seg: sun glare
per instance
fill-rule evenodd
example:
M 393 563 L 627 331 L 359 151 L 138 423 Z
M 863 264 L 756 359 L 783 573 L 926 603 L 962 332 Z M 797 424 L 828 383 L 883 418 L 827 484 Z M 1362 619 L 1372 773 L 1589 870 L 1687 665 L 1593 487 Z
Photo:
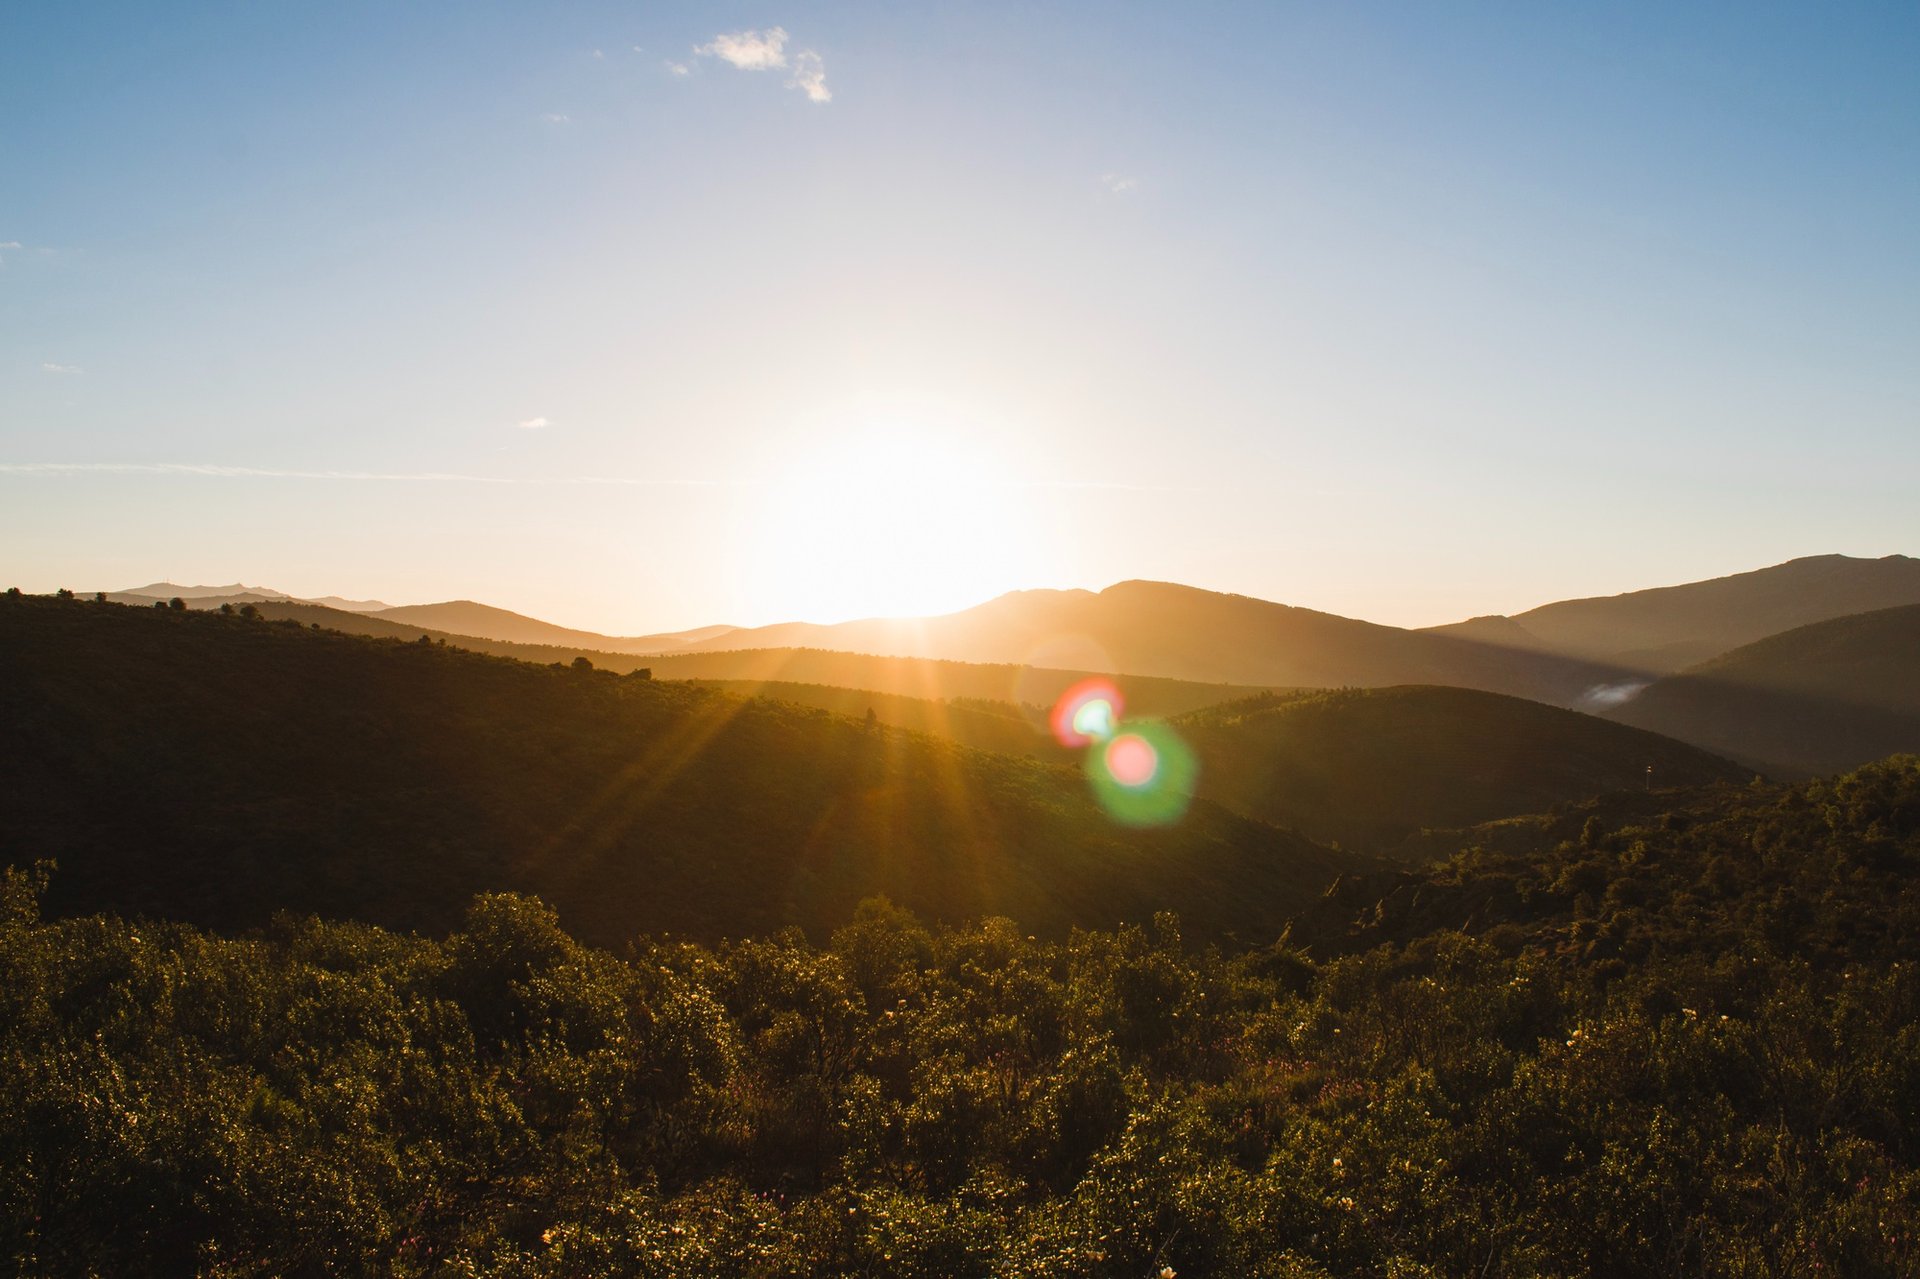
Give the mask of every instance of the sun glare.
M 758 527 L 754 599 L 766 601 L 776 614 L 827 621 L 864 616 L 905 616 L 956 611 L 1014 587 L 1026 544 L 1009 474 L 978 446 L 946 435 L 903 426 L 871 428 L 799 449 L 755 495 Z

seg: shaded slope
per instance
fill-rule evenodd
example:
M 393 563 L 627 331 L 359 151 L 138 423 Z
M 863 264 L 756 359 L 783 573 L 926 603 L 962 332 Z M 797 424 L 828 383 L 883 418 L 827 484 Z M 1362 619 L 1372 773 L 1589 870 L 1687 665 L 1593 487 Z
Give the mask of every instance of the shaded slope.
M 1485 617 L 1433 629 L 1435 633 L 1513 645 L 1665 673 L 1676 671 L 1772 634 L 1829 619 L 1884 608 L 1920 603 L 1920 560 L 1898 555 L 1875 559 L 1827 555 L 1796 559 L 1772 567 L 1710 580 L 1603 597 L 1554 602 L 1512 617 Z
M 223 927 L 258 924 L 283 907 L 427 929 L 450 925 L 472 892 L 496 887 L 536 891 L 554 902 L 573 929 L 611 945 L 639 930 L 742 935 L 794 922 L 816 930 L 843 921 L 859 899 L 878 892 L 939 918 L 1005 913 L 1036 930 L 1141 918 L 1172 908 L 1201 933 L 1266 937 L 1346 863 L 1329 851 L 1201 802 L 1175 830 L 1125 832 L 1104 819 L 1075 773 L 811 712 L 658 681 L 508 662 L 433 645 L 381 642 L 214 614 L 13 598 L 0 605 L 0 787 L 6 860 L 60 859 L 53 900 L 59 909 L 148 911 Z
M 1258 686 L 1321 687 L 1432 683 L 1490 689 L 1570 705 L 1590 687 L 1617 677 L 1618 671 L 1595 664 L 1452 635 L 1410 631 L 1245 597 L 1166 583 L 1133 581 L 1099 591 L 1031 591 L 1011 593 L 970 610 L 936 618 L 739 629 L 692 647 L 704 651 L 783 645 L 993 663 L 1024 662 L 1056 645 L 1070 644 L 1106 659 L 1079 663 L 1133 674 Z
M 1200 792 L 1241 812 L 1343 845 L 1387 850 L 1424 828 L 1456 827 L 1529 813 L 1619 790 L 1645 791 L 1651 764 L 1653 785 L 1663 789 L 1748 780 L 1752 771 L 1679 742 L 1580 713 L 1474 690 L 1437 687 L 1399 687 L 1252 699 L 1195 713 L 1175 722 L 1201 759 Z
M 1636 698 L 1608 714 L 1610 718 L 1697 744 L 1783 776 L 1833 773 L 1899 752 L 1920 752 L 1920 604 L 1834 619 L 1765 638 L 1684 672 L 1655 682 Z

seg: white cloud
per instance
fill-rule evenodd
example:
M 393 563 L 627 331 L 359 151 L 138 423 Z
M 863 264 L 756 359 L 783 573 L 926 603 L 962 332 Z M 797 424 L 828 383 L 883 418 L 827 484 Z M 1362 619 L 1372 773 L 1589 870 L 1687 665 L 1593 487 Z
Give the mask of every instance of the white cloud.
M 744 70 L 769 70 L 788 66 L 783 49 L 789 35 L 783 28 L 773 27 L 764 31 L 752 30 L 717 35 L 712 42 L 694 48 L 695 55 L 717 57 L 735 67 Z
M 634 45 L 631 50 L 636 53 L 644 53 L 645 51 L 644 46 Z
M 591 55 L 594 60 L 604 60 L 604 52 L 600 49 L 594 49 Z
M 23 247 L 20 241 L 9 241 L 5 242 L 0 242 L 0 250 L 19 250 Z
M 76 375 L 84 371 L 80 366 L 62 364 L 51 362 L 43 362 L 41 368 L 43 372 L 54 375 Z
M 826 84 L 823 61 L 817 53 L 807 50 L 799 53 L 795 60 L 792 77 L 786 83 L 787 87 L 800 89 L 813 102 L 823 104 L 831 101 L 832 95 Z
M 1137 190 L 1139 186 L 1139 180 L 1134 176 L 1115 173 L 1107 173 L 1100 176 L 1100 181 L 1110 193 L 1118 195 L 1128 193 Z
M 540 118 L 547 123 L 555 125 L 560 125 L 572 122 L 570 116 L 564 113 L 546 113 Z
M 535 417 L 517 423 L 518 428 L 526 430 L 537 430 L 546 428 L 552 424 L 546 417 Z
M 669 60 L 664 63 L 665 67 L 672 75 L 682 77 L 690 75 L 690 68 L 687 64 Z

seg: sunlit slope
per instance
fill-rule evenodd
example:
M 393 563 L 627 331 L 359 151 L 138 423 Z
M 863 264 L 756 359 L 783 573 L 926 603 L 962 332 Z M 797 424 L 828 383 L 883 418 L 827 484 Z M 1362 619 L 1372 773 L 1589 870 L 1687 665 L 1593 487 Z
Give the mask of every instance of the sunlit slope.
M 973 748 L 1017 755 L 1031 755 L 1057 763 L 1071 763 L 1078 755 L 1058 745 L 1044 728 L 1044 711 L 1007 702 L 976 699 L 940 700 L 818 684 L 741 680 L 695 681 L 702 687 L 741 696 L 766 698 L 862 719 L 870 712 L 879 723 L 932 735 Z
M 1066 689 L 1093 672 L 995 664 L 880 657 L 866 654 L 803 649 L 761 649 L 723 652 L 650 655 L 604 651 L 585 647 L 519 643 L 429 629 L 379 616 L 360 615 L 303 603 L 276 602 L 256 605 L 262 617 L 359 635 L 416 640 L 422 636 L 471 650 L 538 663 L 569 662 L 583 655 L 599 668 L 619 673 L 645 668 L 658 678 L 726 682 L 732 691 L 752 694 L 772 685 L 822 685 L 916 699 L 940 700 L 965 698 L 1048 706 Z M 1270 686 L 1208 683 L 1140 676 L 1121 680 L 1131 710 L 1137 714 L 1172 715 L 1270 690 Z M 832 707 L 864 716 L 865 707 L 849 703 Z M 797 699 L 816 704 L 811 696 Z
M 571 647 L 617 653 L 648 653 L 710 638 L 733 628 L 715 625 L 688 632 L 634 637 L 619 637 L 568 628 L 497 607 L 466 600 L 383 608 L 372 615 L 382 620 L 439 631 L 514 643 Z
M 1175 723 L 1201 758 L 1200 793 L 1255 817 L 1298 829 L 1312 838 L 1385 851 L 1422 828 L 1456 827 L 1528 813 L 1622 789 L 1644 790 L 1650 782 L 1661 789 L 1750 780 L 1752 771 L 1679 742 L 1589 716 L 1515 698 L 1458 688 L 1398 687 L 1251 699 L 1184 716 Z
M 1920 752 L 1920 604 L 1840 618 L 1803 627 L 1750 644 L 1690 670 L 1655 682 L 1637 697 L 1610 713 L 1610 718 L 1686 740 L 1785 777 L 1832 773 L 1898 752 Z
M 1555 602 L 1511 617 L 1487 617 L 1438 628 L 1434 632 L 1621 664 L 1655 672 L 1673 672 L 1770 635 L 1825 620 L 1873 610 L 1920 603 L 1920 560 L 1898 555 L 1875 559 L 1827 555 L 1797 559 L 1759 570 L 1698 582 L 1602 597 Z
M 450 925 L 473 891 L 504 886 L 542 893 L 582 934 L 613 943 L 640 929 L 710 936 L 837 924 L 862 897 L 879 892 L 940 918 L 1003 912 L 1038 931 L 1140 918 L 1171 908 L 1202 933 L 1267 936 L 1347 862 L 1324 849 L 1201 802 L 1176 829 L 1141 833 L 1114 827 L 1072 770 L 981 752 L 832 715 L 665 682 L 511 662 L 428 644 L 381 642 L 238 617 L 15 598 L 0 605 L 0 787 L 6 859 L 59 858 L 55 906 L 143 911 L 228 927 L 261 924 L 276 910 L 315 911 L 416 928 Z
M 764 646 L 794 646 L 996 663 L 1033 661 L 1033 654 L 1072 648 L 1104 658 L 1075 663 L 1132 674 L 1271 687 L 1326 687 L 1429 683 L 1489 689 L 1569 705 L 1590 687 L 1615 677 L 1613 670 L 1564 657 L 1449 635 L 1399 629 L 1246 597 L 1157 582 L 1133 581 L 1099 591 L 1027 591 L 1010 594 L 963 612 L 928 619 L 863 621 L 827 626 L 796 624 L 735 630 L 693 646 L 706 652 Z

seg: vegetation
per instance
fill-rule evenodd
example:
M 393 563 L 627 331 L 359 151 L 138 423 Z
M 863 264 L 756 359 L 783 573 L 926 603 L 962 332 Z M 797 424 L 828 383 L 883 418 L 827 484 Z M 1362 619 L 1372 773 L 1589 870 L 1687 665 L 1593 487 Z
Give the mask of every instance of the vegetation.
M 0 757 L 0 861 L 58 860 L 47 903 L 59 914 L 117 909 L 236 929 L 265 923 L 276 909 L 347 916 L 401 928 L 450 928 L 474 892 L 508 889 L 542 894 L 578 937 L 615 947 L 640 930 L 718 939 L 798 924 L 820 937 L 849 918 L 861 898 L 881 893 L 934 920 L 1009 914 L 1037 933 L 1149 920 L 1157 909 L 1177 909 L 1194 935 L 1271 939 L 1295 910 L 1356 861 L 1203 802 L 1177 828 L 1138 832 L 1110 822 L 1076 770 L 982 752 L 817 711 L 598 670 L 505 661 L 433 643 L 366 640 L 234 615 L 11 597 L 0 614 Z
M 1459 688 L 1401 687 L 1270 695 L 1196 711 L 1173 722 L 1200 756 L 1200 793 L 1248 815 L 1346 846 L 1390 853 L 1423 829 L 1457 827 L 1547 810 L 1614 791 L 1745 783 L 1753 771 L 1668 738 L 1517 698 Z
M 1227 951 L 1191 946 L 1175 921 L 1039 941 L 1003 920 L 937 929 L 876 901 L 819 947 L 793 932 L 716 948 L 641 940 L 620 956 L 579 946 L 536 900 L 482 895 L 442 941 L 287 916 L 244 938 L 113 917 L 42 921 L 29 874 L 8 872 L 0 912 L 0 1251 L 19 1271 L 49 1274 L 952 1276 L 1352 1275 L 1889 1276 L 1908 1275 L 1920 1229 L 1920 762 L 1908 758 L 1807 787 L 1724 793 L 1642 826 L 1604 827 L 1518 857 L 1468 852 L 1380 907 L 1333 902 L 1289 944 Z

